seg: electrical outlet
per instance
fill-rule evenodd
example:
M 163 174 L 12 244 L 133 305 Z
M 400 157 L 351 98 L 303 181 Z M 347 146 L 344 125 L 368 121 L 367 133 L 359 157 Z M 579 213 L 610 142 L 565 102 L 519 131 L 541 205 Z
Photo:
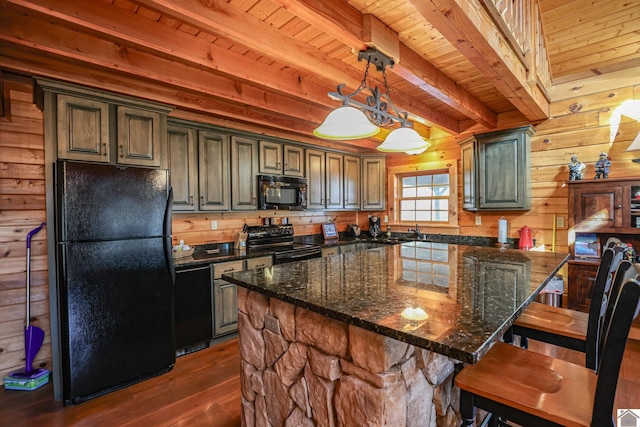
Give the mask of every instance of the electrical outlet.
M 556 226 L 559 228 L 564 228 L 565 226 L 565 218 L 560 216 L 556 218 Z
M 264 320 L 265 328 L 278 335 L 282 334 L 281 333 L 280 326 L 278 319 L 272 316 L 267 314 L 266 316 L 265 314 Z
M 216 220 L 212 220 L 210 223 L 211 230 L 217 230 L 218 226 L 217 228 L 217 222 Z
M 388 215 L 384 215 L 384 223 L 388 223 L 389 222 L 389 218 Z
M 475 216 L 475 225 L 482 225 L 482 223 L 481 216 Z

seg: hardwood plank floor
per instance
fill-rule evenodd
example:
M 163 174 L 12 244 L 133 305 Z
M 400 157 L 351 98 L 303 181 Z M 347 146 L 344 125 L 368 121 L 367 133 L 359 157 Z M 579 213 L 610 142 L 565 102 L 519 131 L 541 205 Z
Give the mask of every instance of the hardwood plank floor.
M 4 390 L 0 391 L 0 426 L 31 426 L 46 427 L 69 426 L 120 426 L 143 427 L 149 426 L 230 427 L 240 427 L 240 359 L 236 338 L 203 350 L 178 358 L 175 367 L 171 372 L 78 405 L 63 407 L 61 403 L 53 400 L 53 391 L 51 383 L 33 392 Z M 617 408 L 640 408 L 640 342 L 630 340 L 621 370 L 621 381 L 618 388 Z M 584 354 L 544 344 L 530 340 L 530 349 L 579 364 L 584 364 Z
M 200 351 L 178 358 L 173 370 L 165 374 L 80 404 L 64 407 L 61 402 L 53 401 L 53 388 L 51 383 L 32 392 L 7 390 L 0 391 L 0 426 L 31 426 L 46 427 L 69 426 L 142 426 L 240 427 L 240 359 L 236 338 Z

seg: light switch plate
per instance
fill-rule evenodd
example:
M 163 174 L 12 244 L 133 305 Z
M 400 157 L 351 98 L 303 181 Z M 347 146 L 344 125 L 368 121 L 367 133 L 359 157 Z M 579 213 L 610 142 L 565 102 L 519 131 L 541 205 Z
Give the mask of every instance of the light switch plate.
M 556 226 L 559 228 L 564 228 L 565 226 L 565 218 L 561 216 L 560 216 L 556 218 Z
M 482 223 L 481 216 L 476 216 L 475 219 L 475 225 L 482 225 Z
M 218 226 L 217 227 L 217 222 L 216 220 L 212 220 L 210 224 L 211 228 L 211 230 L 217 230 Z

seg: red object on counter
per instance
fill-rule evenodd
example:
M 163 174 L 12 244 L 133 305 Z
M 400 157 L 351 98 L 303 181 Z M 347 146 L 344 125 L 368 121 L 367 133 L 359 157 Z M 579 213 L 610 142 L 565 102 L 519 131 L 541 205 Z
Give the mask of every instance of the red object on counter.
M 533 244 L 531 231 L 528 226 L 525 225 L 519 230 L 520 236 L 518 245 L 519 249 L 529 250 L 529 249 L 533 248 Z

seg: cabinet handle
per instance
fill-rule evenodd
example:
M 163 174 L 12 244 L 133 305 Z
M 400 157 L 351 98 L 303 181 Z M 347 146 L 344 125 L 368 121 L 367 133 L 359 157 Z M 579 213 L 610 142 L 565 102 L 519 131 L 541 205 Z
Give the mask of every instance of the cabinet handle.
M 101 144 L 103 145 L 103 156 L 108 156 L 107 148 L 107 144 L 105 143 Z
M 622 205 L 617 205 L 616 204 L 615 209 L 621 209 L 622 207 Z
M 200 206 L 204 206 L 204 196 L 200 196 Z
M 124 152 L 123 145 L 121 145 L 119 146 L 120 150 L 120 157 L 123 158 L 124 158 Z
M 262 263 L 262 264 L 257 265 L 255 266 L 256 268 L 263 267 L 267 264 Z
M 234 268 L 228 268 L 230 269 L 226 269 L 222 272 L 230 272 L 234 271 Z
M 194 197 L 192 194 L 190 197 L 190 205 L 193 206 L 194 204 Z

